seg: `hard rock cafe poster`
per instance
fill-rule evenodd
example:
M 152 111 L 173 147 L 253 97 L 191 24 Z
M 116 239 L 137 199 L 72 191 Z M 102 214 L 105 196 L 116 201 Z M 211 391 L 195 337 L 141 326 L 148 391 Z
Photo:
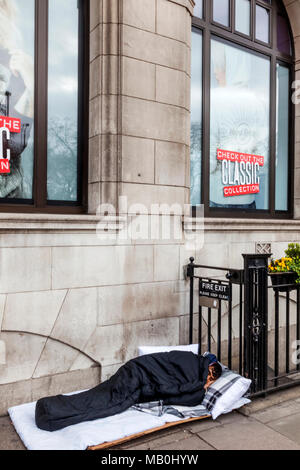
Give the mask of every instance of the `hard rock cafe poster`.
M 217 160 L 221 162 L 222 166 L 222 181 L 219 183 L 222 184 L 224 197 L 231 197 L 252 194 L 256 194 L 260 192 L 260 175 L 259 177 L 260 170 L 264 165 L 265 161 L 263 156 L 237 152 L 231 150 L 217 149 Z

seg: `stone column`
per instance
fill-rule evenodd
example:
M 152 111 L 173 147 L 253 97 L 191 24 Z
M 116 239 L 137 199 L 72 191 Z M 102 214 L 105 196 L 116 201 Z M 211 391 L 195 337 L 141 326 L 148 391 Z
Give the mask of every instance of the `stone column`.
M 91 43 L 90 130 L 89 183 L 89 213 L 95 213 L 100 203 L 113 203 L 118 209 L 118 196 L 127 196 L 129 205 L 142 202 L 147 207 L 152 203 L 183 204 L 189 200 L 190 72 L 191 15 L 194 4 L 192 0 L 91 0 Z
M 89 213 L 94 214 L 101 202 L 116 203 L 117 184 L 120 179 L 118 171 L 118 165 L 120 150 L 120 122 L 121 104 L 120 100 L 121 92 L 121 32 L 122 2 L 117 0 L 91 0 L 90 37 L 90 143 L 89 166 Z

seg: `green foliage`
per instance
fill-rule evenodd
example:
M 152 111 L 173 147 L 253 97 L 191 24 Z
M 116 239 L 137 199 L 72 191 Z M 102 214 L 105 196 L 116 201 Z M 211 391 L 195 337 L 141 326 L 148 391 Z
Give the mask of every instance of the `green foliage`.
M 298 277 L 296 281 L 297 284 L 300 284 L 300 244 L 298 243 L 288 243 L 288 249 L 284 251 L 288 257 L 292 259 L 292 261 L 290 265 L 290 269 L 296 273 L 297 273 Z
M 294 259 L 300 259 L 300 244 L 298 243 L 290 243 L 288 244 L 288 248 L 289 249 L 285 250 L 285 255 L 286 253 L 287 257 Z
M 291 270 L 297 273 L 298 277 L 296 281 L 297 284 L 300 284 L 300 258 L 294 258 L 291 264 L 290 265 Z

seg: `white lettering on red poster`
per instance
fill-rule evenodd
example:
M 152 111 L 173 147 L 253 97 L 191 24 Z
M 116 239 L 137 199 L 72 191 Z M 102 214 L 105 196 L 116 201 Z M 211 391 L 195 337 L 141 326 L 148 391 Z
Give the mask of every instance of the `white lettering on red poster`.
M 10 174 L 10 150 L 6 148 L 6 151 L 4 148 L 6 142 L 10 140 L 10 133 L 21 133 L 21 120 L 17 118 L 14 118 L 6 116 L 0 116 L 0 174 Z
M 264 157 L 257 155 L 217 149 L 217 159 L 222 162 L 222 183 L 224 187 L 224 197 L 230 197 L 251 194 L 255 194 L 260 192 L 260 179 L 259 174 L 260 168 L 264 166 Z

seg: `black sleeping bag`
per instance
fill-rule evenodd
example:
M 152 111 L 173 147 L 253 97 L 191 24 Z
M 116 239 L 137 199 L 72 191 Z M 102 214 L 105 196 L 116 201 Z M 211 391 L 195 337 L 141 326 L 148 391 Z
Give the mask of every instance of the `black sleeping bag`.
M 162 400 L 165 405 L 177 405 L 194 406 L 201 403 L 205 393 L 204 386 L 207 380 L 209 359 L 191 352 L 173 351 L 169 352 L 145 355 L 131 360 L 119 369 L 110 379 L 87 391 L 70 396 L 60 395 L 39 399 L 36 405 L 35 417 L 37 426 L 41 429 L 49 431 L 54 431 L 82 422 L 108 417 L 122 412 L 135 404 L 158 400 Z

